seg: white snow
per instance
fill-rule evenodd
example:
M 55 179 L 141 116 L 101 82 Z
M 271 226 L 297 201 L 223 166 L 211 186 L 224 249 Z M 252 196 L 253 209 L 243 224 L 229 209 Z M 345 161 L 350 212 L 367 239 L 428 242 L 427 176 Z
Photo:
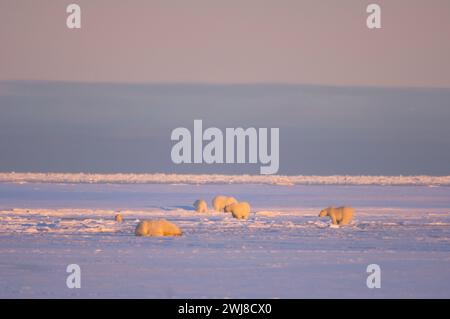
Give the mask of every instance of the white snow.
M 165 184 L 98 184 L 0 183 L 0 297 L 98 298 L 105 297 L 201 298 L 206 297 L 228 298 L 375 297 L 450 297 L 450 188 L 418 186 L 355 186 L 297 185 L 289 187 L 260 184 L 171 185 Z M 250 202 L 253 212 L 248 220 L 237 220 L 225 213 L 197 214 L 191 206 L 196 199 L 203 198 L 210 202 L 216 194 L 226 194 Z M 134 236 L 134 229 L 139 219 L 164 218 L 178 225 L 183 231 L 183 236 L 174 238 L 142 238 Z M 331 228 L 329 220 L 318 218 L 319 209 L 331 205 L 352 205 L 356 211 L 354 221 L 348 226 Z M 66 266 L 73 263 L 79 264 L 82 270 L 82 289 L 67 289 L 66 284 Z M 382 289 L 366 288 L 366 266 L 375 263 L 382 269 Z M 120 211 L 124 218 L 124 223 L 114 222 L 114 216 Z

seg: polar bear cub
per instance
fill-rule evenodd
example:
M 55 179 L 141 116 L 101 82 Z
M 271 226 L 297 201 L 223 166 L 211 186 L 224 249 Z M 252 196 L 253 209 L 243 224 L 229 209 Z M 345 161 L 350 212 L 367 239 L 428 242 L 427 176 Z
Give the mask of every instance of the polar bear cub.
M 182 232 L 179 227 L 174 224 L 167 221 L 167 220 L 162 219 L 160 220 L 146 220 L 140 221 L 135 230 L 135 235 L 138 236 L 181 236 Z
M 232 204 L 237 203 L 237 200 L 233 197 L 229 197 L 220 195 L 218 196 L 217 196 L 213 199 L 212 204 L 215 211 L 224 211 L 225 207 Z
M 193 205 L 196 211 L 197 212 L 201 213 L 205 213 L 208 212 L 207 204 L 205 200 L 201 199 L 200 200 L 196 200 Z
M 231 212 L 233 217 L 237 219 L 246 219 L 249 217 L 250 213 L 250 206 L 248 202 L 238 202 L 240 203 L 235 203 L 227 206 L 227 210 Z
M 220 195 L 213 198 L 212 205 L 215 211 L 221 211 L 224 209 L 226 200 L 228 198 L 225 196 Z
M 331 220 L 333 225 L 346 225 L 350 222 L 353 217 L 354 213 L 354 209 L 350 207 L 339 207 L 337 208 L 333 207 L 329 207 L 324 209 L 319 213 L 319 217 L 324 217 L 328 216 Z

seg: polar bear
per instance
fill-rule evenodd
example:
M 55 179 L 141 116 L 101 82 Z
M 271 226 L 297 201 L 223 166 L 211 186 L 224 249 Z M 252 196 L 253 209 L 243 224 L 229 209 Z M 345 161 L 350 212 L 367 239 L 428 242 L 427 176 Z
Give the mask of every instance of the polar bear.
M 162 219 L 160 220 L 146 220 L 140 221 L 135 230 L 135 235 L 138 236 L 181 236 L 182 232 L 179 227 L 174 224 L 167 221 L 167 220 Z
M 201 213 L 205 213 L 208 212 L 207 204 L 205 200 L 201 199 L 200 200 L 196 200 L 193 205 L 196 211 L 197 212 Z
M 123 217 L 122 214 L 119 213 L 115 215 L 115 221 L 119 223 L 121 223 L 123 221 Z
M 212 205 L 215 211 L 223 211 L 227 198 L 228 197 L 220 195 L 213 198 Z
M 334 207 L 329 207 L 324 209 L 319 213 L 319 217 L 324 217 L 329 216 L 332 221 L 333 226 L 334 225 L 346 225 L 350 222 L 353 217 L 354 211 L 354 209 L 350 207 L 340 207 L 336 208 Z
M 250 213 L 250 206 L 248 202 L 240 202 L 228 206 L 227 210 L 229 210 L 232 214 L 233 217 L 237 219 L 246 219 L 249 217 Z
M 231 212 L 230 207 L 232 205 L 238 203 L 238 201 L 233 197 L 227 197 L 226 201 L 225 202 L 224 212 Z

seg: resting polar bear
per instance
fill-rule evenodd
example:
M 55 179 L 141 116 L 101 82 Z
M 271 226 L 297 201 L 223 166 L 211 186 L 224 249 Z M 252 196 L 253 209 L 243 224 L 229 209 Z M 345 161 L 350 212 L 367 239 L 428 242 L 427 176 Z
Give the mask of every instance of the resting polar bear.
M 123 217 L 122 214 L 119 213 L 115 215 L 115 221 L 119 223 L 121 223 L 123 221 Z
M 242 202 L 238 203 L 235 203 L 227 206 L 227 211 L 231 212 L 233 217 L 237 219 L 246 219 L 249 217 L 250 213 L 250 206 L 248 202 Z
M 329 216 L 332 221 L 333 226 L 334 225 L 346 225 L 350 222 L 353 217 L 354 211 L 354 209 L 350 207 L 341 207 L 337 208 L 333 207 L 329 207 L 324 209 L 319 213 L 319 217 L 324 217 Z
M 206 213 L 208 210 L 206 201 L 202 199 L 198 200 L 196 200 L 193 205 L 196 211 L 197 212 L 202 213 Z
M 175 224 L 171 223 L 166 220 L 162 219 L 163 220 L 146 220 L 140 221 L 135 230 L 135 235 L 138 236 L 181 236 L 182 234 L 181 230 Z
M 224 211 L 225 207 L 232 204 L 237 203 L 237 201 L 234 197 L 230 197 L 219 195 L 214 198 L 212 202 L 214 210 L 217 211 Z

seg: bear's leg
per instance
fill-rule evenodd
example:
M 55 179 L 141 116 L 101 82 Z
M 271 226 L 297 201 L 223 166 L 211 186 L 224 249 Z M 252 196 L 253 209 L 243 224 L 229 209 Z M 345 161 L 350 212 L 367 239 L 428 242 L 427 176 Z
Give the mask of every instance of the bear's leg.
M 338 225 L 338 223 L 335 216 L 331 216 L 332 224 L 334 225 Z
M 350 219 L 348 218 L 343 218 L 340 223 L 340 225 L 348 225 L 350 221 Z
M 343 216 L 342 220 L 342 224 L 344 225 L 348 225 L 352 219 L 352 215 L 348 214 L 344 216 Z

